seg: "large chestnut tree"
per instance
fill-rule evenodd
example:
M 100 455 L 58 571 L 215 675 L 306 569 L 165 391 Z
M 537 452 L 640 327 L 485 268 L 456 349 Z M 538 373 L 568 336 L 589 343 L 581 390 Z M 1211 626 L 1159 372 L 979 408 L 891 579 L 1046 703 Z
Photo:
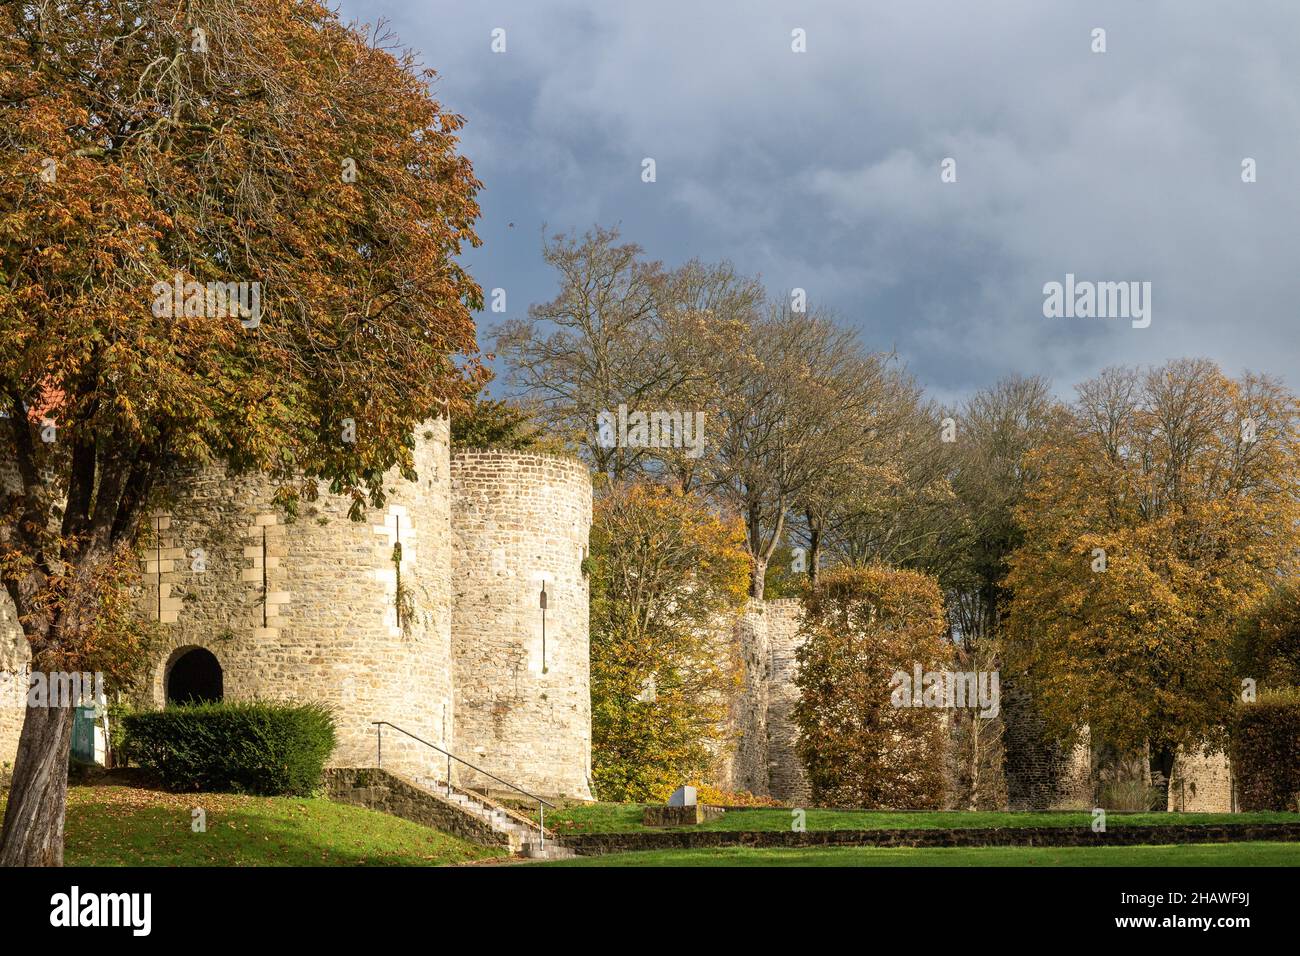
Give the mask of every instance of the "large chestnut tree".
M 395 466 L 410 475 L 413 425 L 459 399 L 479 375 L 472 311 L 481 307 L 481 291 L 455 260 L 464 243 L 475 244 L 476 182 L 470 163 L 455 151 L 462 120 L 430 97 L 427 72 L 380 31 L 347 26 L 314 0 L 0 0 L 0 404 L 0 462 L 9 474 L 0 503 L 0 580 L 17 609 L 35 670 L 80 670 L 104 647 L 117 581 L 160 480 L 173 468 L 208 461 L 281 478 L 286 499 L 324 479 L 354 501 L 357 515 L 382 501 L 381 475 Z M 26 713 L 0 845 L 3 865 L 61 864 L 71 709 L 30 707 Z M 261 312 L 255 317 L 219 309 L 189 283 L 259 282 Z M 182 310 L 155 307 L 160 283 L 181 283 Z

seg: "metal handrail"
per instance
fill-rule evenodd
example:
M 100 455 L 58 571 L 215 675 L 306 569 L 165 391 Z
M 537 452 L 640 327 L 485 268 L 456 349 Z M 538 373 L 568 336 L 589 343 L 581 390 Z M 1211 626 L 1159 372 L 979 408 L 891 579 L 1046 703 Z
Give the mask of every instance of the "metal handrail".
M 387 726 L 424 745 L 445 755 L 448 759 L 446 787 L 449 798 L 452 792 L 451 773 L 451 761 L 455 761 L 539 803 L 539 836 L 541 849 L 545 849 L 544 807 L 557 808 L 542 798 L 506 781 L 487 771 L 431 743 L 388 721 L 381 720 L 371 722 L 377 729 L 377 767 L 382 768 L 382 727 Z

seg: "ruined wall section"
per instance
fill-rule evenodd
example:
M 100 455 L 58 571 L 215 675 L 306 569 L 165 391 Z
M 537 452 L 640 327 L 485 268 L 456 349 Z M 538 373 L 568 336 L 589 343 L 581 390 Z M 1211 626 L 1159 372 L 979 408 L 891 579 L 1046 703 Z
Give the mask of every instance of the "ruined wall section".
M 1085 739 L 1068 751 L 1047 734 L 1045 722 L 1037 710 L 1023 679 L 1013 680 L 1003 674 L 1001 681 L 1001 710 L 1004 722 L 1003 743 L 1008 809 L 1014 810 L 1084 809 L 1092 806 L 1092 781 L 1090 744 Z
M 797 666 L 796 652 L 801 642 L 802 602 L 794 597 L 765 601 L 770 665 L 767 722 L 767 735 L 769 796 L 795 806 L 806 806 L 812 798 L 806 773 L 797 753 L 798 730 L 790 715 L 801 694 L 796 684 Z
M 741 685 L 732 706 L 731 724 L 734 729 L 734 757 L 731 762 L 731 778 L 727 788 L 736 791 L 744 791 L 760 796 L 769 796 L 768 718 L 771 660 L 768 632 L 768 616 L 764 602 L 751 601 L 737 622 L 735 642 L 740 657 Z
M 1180 750 L 1176 756 L 1168 793 L 1168 811 L 1225 813 L 1235 812 L 1234 781 L 1227 755 L 1221 750 Z

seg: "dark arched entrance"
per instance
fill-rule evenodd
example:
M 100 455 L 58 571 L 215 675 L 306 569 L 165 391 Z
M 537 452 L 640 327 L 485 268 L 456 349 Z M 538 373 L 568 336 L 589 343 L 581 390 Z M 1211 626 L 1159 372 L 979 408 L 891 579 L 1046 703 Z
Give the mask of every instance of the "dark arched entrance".
M 193 648 L 177 658 L 168 670 L 166 681 L 166 698 L 168 703 L 186 703 L 219 702 L 223 696 L 223 673 L 217 658 L 204 648 Z

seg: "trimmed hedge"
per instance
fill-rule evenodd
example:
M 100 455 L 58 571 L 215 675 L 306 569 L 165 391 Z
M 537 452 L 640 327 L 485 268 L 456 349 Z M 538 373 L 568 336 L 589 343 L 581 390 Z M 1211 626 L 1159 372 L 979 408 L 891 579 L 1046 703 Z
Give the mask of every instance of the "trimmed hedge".
M 232 791 L 260 795 L 307 795 L 319 788 L 324 764 L 334 750 L 336 740 L 333 716 L 327 707 L 319 704 L 282 704 L 255 701 L 174 706 L 164 710 L 131 714 L 123 717 L 127 744 L 133 761 L 157 776 L 163 786 L 176 790 Z
M 1231 731 L 1230 751 L 1239 793 L 1240 809 L 1244 811 L 1297 811 L 1300 798 L 1300 695 L 1290 694 L 1273 697 L 1263 696 L 1256 702 L 1238 705 Z

